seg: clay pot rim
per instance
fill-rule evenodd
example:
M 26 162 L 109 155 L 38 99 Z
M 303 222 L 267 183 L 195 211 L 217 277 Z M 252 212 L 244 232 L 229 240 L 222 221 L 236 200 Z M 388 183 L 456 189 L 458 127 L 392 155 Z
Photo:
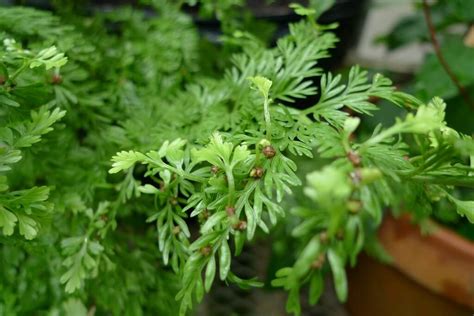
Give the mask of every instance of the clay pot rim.
M 471 255 L 474 261 L 474 242 L 457 233 L 453 230 L 449 228 L 430 219 L 430 224 L 434 226 L 434 230 L 430 236 L 438 242 L 450 247 L 455 248 L 462 252 Z
M 423 287 L 462 305 L 469 306 L 474 310 L 474 271 L 474 243 L 444 226 L 429 219 L 428 223 L 432 228 L 428 234 L 422 234 L 418 225 L 412 221 L 410 214 L 404 214 L 396 218 L 390 215 L 385 216 L 378 233 L 380 242 L 392 258 L 391 265 L 405 275 Z
M 432 228 L 427 234 L 422 234 L 424 238 L 429 239 L 450 248 L 459 250 L 461 252 L 469 255 L 474 259 L 474 242 L 455 232 L 455 231 L 444 225 L 431 219 L 427 219 L 428 225 Z M 409 224 L 415 230 L 420 230 L 416 223 L 412 220 L 412 216 L 406 213 L 397 217 L 391 215 L 385 216 L 390 220 L 403 222 L 405 224 Z

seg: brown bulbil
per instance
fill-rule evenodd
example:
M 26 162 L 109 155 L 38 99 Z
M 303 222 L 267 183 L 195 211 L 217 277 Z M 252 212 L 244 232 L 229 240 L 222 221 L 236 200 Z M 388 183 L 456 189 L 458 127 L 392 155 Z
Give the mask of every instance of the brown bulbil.
M 172 234 L 175 235 L 179 234 L 181 232 L 181 228 L 178 226 L 174 226 L 172 230 Z
M 202 210 L 204 211 L 200 214 L 201 216 L 204 220 L 210 217 L 208 216 L 210 215 L 208 210 L 206 209 L 204 210 Z
M 159 190 L 162 192 L 166 191 L 165 190 L 165 185 L 163 181 L 160 181 L 159 184 Z
M 276 150 L 271 146 L 265 146 L 262 150 L 263 155 L 268 159 L 269 159 L 273 158 L 276 154 Z
M 55 85 L 61 84 L 63 80 L 61 76 L 58 74 L 54 74 L 51 79 L 51 83 Z
M 361 159 L 358 153 L 352 150 L 347 153 L 347 157 L 351 163 L 355 166 L 360 166 L 361 163 Z
M 362 179 L 362 175 L 360 169 L 358 169 L 356 170 L 350 174 L 351 179 L 352 181 L 355 185 L 359 185 Z
M 350 213 L 355 214 L 359 212 L 362 208 L 362 202 L 358 200 L 349 200 L 347 203 L 347 207 Z
M 374 104 L 378 102 L 380 99 L 380 97 L 374 96 L 370 96 L 368 100 L 369 102 Z
M 178 201 L 176 197 L 172 197 L 171 199 L 170 197 L 170 203 L 173 205 L 177 205 L 178 203 Z
M 2 85 L 6 82 L 6 78 L 4 76 L 0 75 L 0 85 Z
M 104 222 L 108 221 L 108 216 L 104 214 L 100 216 L 100 219 L 104 221 Z
M 198 219 L 199 223 L 203 223 L 209 218 L 210 214 L 208 210 L 206 209 L 204 209 L 200 214 L 199 212 Z
M 200 249 L 200 253 L 205 256 L 209 256 L 212 250 L 213 249 L 209 246 L 206 246 Z
M 219 172 L 219 167 L 215 166 L 212 166 L 211 169 L 211 173 L 216 174 Z
M 250 176 L 256 179 L 257 179 L 261 178 L 264 174 L 264 169 L 260 167 L 255 167 L 257 168 L 253 168 L 250 173 Z
M 321 243 L 327 243 L 329 239 L 329 237 L 326 231 L 324 231 L 320 233 L 319 236 Z
M 241 220 L 233 226 L 234 228 L 235 229 L 240 231 L 244 231 L 247 227 L 247 222 L 242 220 Z
M 234 216 L 235 214 L 235 207 L 231 206 L 226 206 L 226 211 L 229 216 Z
M 321 269 L 324 264 L 325 260 L 325 256 L 324 254 L 320 254 L 317 259 L 312 262 L 311 267 L 311 268 L 316 269 Z
M 344 238 L 344 232 L 341 228 L 336 234 L 336 236 L 339 240 L 343 240 Z

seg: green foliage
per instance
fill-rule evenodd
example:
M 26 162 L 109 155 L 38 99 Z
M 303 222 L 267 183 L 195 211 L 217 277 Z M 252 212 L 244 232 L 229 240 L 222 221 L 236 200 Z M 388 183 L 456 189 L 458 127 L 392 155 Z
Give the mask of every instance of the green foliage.
M 11 314 L 49 313 L 135 315 L 185 315 L 220 280 L 246 289 L 264 285 L 256 279 L 243 279 L 232 272 L 232 260 L 260 231 L 266 233 L 286 216 L 298 223 L 291 234 L 298 240 L 297 257 L 293 265 L 279 270 L 272 284 L 289 292 L 287 311 L 300 315 L 299 292 L 308 283 L 311 304 L 315 304 L 322 293 L 325 265 L 332 271 L 339 299 L 346 300 L 348 289 L 344 267 L 355 264 L 358 253 L 365 247 L 376 249 L 373 230 L 381 221 L 384 207 L 399 212 L 404 205 L 418 221 L 430 215 L 432 202 L 441 199 L 456 206 L 459 213 L 472 220 L 472 202 L 459 200 L 453 186 L 473 187 L 473 139 L 446 126 L 443 101 L 437 97 L 426 103 L 396 90 L 388 79 L 378 74 L 372 78 L 357 66 L 352 68 L 346 81 L 340 75 L 324 74 L 318 63 L 338 41 L 329 27 L 317 24 L 314 19 L 331 1 L 325 1 L 320 9 L 295 8 L 306 18 L 290 25 L 288 34 L 270 48 L 245 30 L 232 36 L 239 47 L 221 77 L 200 70 L 198 36 L 189 18 L 181 13 L 176 4 L 165 1 L 149 1 L 160 14 L 150 18 L 138 9 L 124 8 L 96 14 L 93 18 L 65 13 L 63 18 L 28 8 L 2 8 L 0 32 L 6 41 L 0 57 L 0 68 L 4 77 L 0 90 L 1 111 L 0 196 L 1 259 L 2 263 L 0 313 Z M 355 135 L 361 119 L 350 115 L 347 109 L 358 115 L 371 115 L 378 110 L 371 97 L 382 98 L 409 112 L 384 129 L 377 127 L 371 135 Z M 285 203 L 304 181 L 308 203 L 289 206 Z M 301 177 L 296 173 L 302 158 L 318 163 L 322 157 L 322 167 Z M 301 111 L 288 104 L 319 95 L 317 103 Z M 227 10 L 236 2 L 223 1 L 217 3 Z M 319 90 L 312 80 L 320 76 Z M 28 43 L 25 49 L 15 43 Z
M 437 59 L 434 55 L 430 55 L 426 59 L 417 75 L 417 88 L 423 96 L 430 95 L 438 95 L 447 98 L 451 98 L 455 96 L 459 93 L 456 87 L 446 74 L 444 70 Z M 453 71 L 459 79 L 460 83 L 464 86 L 471 87 L 474 83 L 474 76 L 470 70 L 471 62 L 474 57 L 474 49 L 465 45 L 461 36 L 453 35 L 445 39 L 442 46 L 442 52 Z M 439 78 L 433 81 L 432 78 Z
M 473 17 L 474 6 L 470 1 L 450 0 L 435 1 L 430 7 L 433 23 L 442 54 L 451 71 L 470 94 L 474 93 L 474 75 L 470 69 L 474 51 L 466 39 Z M 459 92 L 440 62 L 434 53 L 428 53 L 416 76 L 413 86 L 417 95 L 425 101 L 433 96 L 438 96 L 450 101 L 453 109 L 448 113 L 453 117 L 449 122 L 467 132 L 473 132 L 468 128 L 461 128 L 465 123 L 462 119 L 469 106 L 459 98 Z M 420 4 L 415 13 L 400 20 L 389 33 L 381 38 L 380 42 L 386 44 L 389 49 L 396 49 L 415 42 L 427 43 L 430 39 L 430 35 Z M 453 108 L 462 108 L 457 111 Z
M 464 1 L 442 1 L 432 2 L 429 8 L 434 26 L 435 35 L 439 43 L 442 56 L 450 70 L 469 97 L 465 98 L 447 73 L 437 56 L 433 53 L 427 53 L 421 66 L 407 89 L 414 91 L 417 96 L 426 101 L 434 95 L 444 98 L 448 105 L 446 109 L 446 119 L 449 125 L 461 132 L 471 135 L 474 131 L 471 121 L 473 106 L 472 101 L 466 100 L 474 97 L 474 76 L 471 70 L 474 51 L 472 47 L 472 40 L 468 39 L 472 36 L 473 3 Z M 430 34 L 420 4 L 413 14 L 402 19 L 382 40 L 391 50 L 415 42 L 430 42 Z M 462 206 L 457 208 L 460 212 L 458 217 L 454 211 L 456 207 L 447 203 L 444 199 L 440 199 L 434 206 L 434 218 L 444 224 L 452 227 L 466 237 L 471 238 L 474 231 L 468 220 L 470 218 L 463 216 L 466 212 Z M 442 133 L 452 135 L 452 141 L 465 144 L 453 130 L 444 128 Z M 471 193 L 461 190 L 455 190 L 454 194 L 457 198 L 466 199 L 472 199 Z M 473 150 L 467 150 L 463 154 L 468 157 Z M 432 142 L 436 144 L 436 139 L 432 137 Z M 456 200 L 449 199 L 453 204 Z
M 146 218 L 147 207 L 136 204 L 126 208 L 127 199 L 139 194 L 139 184 L 130 174 L 122 179 L 108 178 L 109 159 L 116 151 L 134 146 L 145 149 L 150 145 L 138 139 L 144 128 L 129 123 L 133 120 L 149 126 L 143 119 L 153 120 L 162 114 L 152 109 L 153 99 L 165 100 L 156 92 L 166 90 L 170 94 L 184 83 L 187 76 L 195 71 L 197 37 L 189 19 L 168 5 L 167 14 L 159 19 L 146 19 L 143 13 L 124 8 L 110 13 L 98 14 L 92 23 L 82 23 L 89 18 L 79 17 L 61 20 L 50 13 L 19 7 L 1 8 L 0 97 L 1 106 L 0 151 L 1 184 L 0 189 L 0 229 L 2 233 L 0 255 L 2 263 L 0 313 L 10 315 L 42 312 L 63 313 L 73 310 L 121 315 L 157 314 L 174 314 L 176 307 L 169 303 L 177 291 L 175 278 L 165 268 L 156 274 L 155 238 L 148 230 L 126 225 L 132 229 L 117 230 L 118 223 L 141 222 L 135 218 Z M 103 26 L 112 22 L 121 24 L 124 33 L 112 35 Z M 29 273 L 16 275 L 20 267 Z M 179 37 L 187 40 L 182 42 L 171 40 Z M 143 304 L 159 299 L 160 303 Z M 17 43 L 29 43 L 27 48 Z M 35 239 L 27 244 L 24 239 Z M 168 43 L 175 43 L 172 49 Z
M 17 86 L 16 80 L 28 68 L 32 69 L 43 66 L 39 75 L 44 75 L 45 71 L 54 68 L 58 69 L 65 64 L 67 60 L 63 53 L 59 53 L 54 46 L 37 52 L 23 49 L 13 39 L 5 38 L 0 59 L 3 71 L 2 82 L 0 89 L 0 100 L 4 108 L 1 119 L 2 123 L 0 130 L 0 168 L 2 183 L 0 190 L 0 225 L 5 236 L 9 236 L 13 234 L 17 225 L 19 234 L 29 240 L 35 238 L 47 220 L 53 208 L 52 204 L 47 201 L 49 194 L 49 188 L 44 186 L 27 189 L 10 189 L 10 171 L 23 157 L 22 151 L 41 141 L 42 136 L 52 131 L 55 123 L 65 116 L 65 112 L 56 107 L 44 105 L 37 110 L 25 108 L 19 110 L 22 95 L 17 93 L 19 89 L 24 96 L 30 95 L 34 97 L 37 88 L 34 83 L 19 81 Z

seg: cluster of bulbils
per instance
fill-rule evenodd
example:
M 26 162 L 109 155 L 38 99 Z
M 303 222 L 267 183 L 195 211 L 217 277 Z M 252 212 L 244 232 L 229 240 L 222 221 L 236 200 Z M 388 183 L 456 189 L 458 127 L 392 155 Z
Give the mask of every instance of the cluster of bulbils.
M 268 140 L 264 139 L 257 146 L 257 148 L 261 148 L 261 154 L 267 159 L 272 159 L 276 155 L 276 151 L 274 147 L 270 143 Z M 249 175 L 251 178 L 258 179 L 262 178 L 265 172 L 264 168 L 257 166 L 250 171 Z M 247 222 L 244 220 L 235 220 L 232 226 L 235 230 L 244 231 L 247 227 Z M 227 215 L 232 219 L 235 215 L 235 206 L 229 205 L 225 208 Z M 205 256 L 210 254 L 212 249 L 209 245 L 200 249 L 200 252 Z M 210 172 L 215 175 L 218 174 L 220 170 L 217 166 L 212 166 Z M 209 215 L 206 209 L 202 214 L 202 220 L 208 219 Z
M 268 159 L 272 159 L 276 154 L 276 150 L 270 145 L 268 141 L 263 143 L 265 144 L 265 145 L 262 150 L 262 154 Z M 264 174 L 264 169 L 261 167 L 254 167 L 250 172 L 250 177 L 257 179 L 261 178 Z

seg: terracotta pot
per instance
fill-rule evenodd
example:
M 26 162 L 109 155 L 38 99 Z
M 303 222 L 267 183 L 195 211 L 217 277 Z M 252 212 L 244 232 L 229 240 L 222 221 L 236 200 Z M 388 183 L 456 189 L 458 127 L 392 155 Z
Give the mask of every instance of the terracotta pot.
M 385 265 L 366 256 L 361 256 L 356 268 L 349 272 L 349 292 L 348 309 L 353 316 L 364 315 L 404 316 L 427 315 L 431 316 L 462 315 L 473 316 L 474 306 L 474 243 L 459 236 L 453 232 L 433 223 L 435 227 L 433 232 L 428 235 L 422 235 L 418 227 L 410 223 L 407 217 L 396 219 L 386 216 L 379 233 L 380 241 L 393 259 L 392 265 Z

